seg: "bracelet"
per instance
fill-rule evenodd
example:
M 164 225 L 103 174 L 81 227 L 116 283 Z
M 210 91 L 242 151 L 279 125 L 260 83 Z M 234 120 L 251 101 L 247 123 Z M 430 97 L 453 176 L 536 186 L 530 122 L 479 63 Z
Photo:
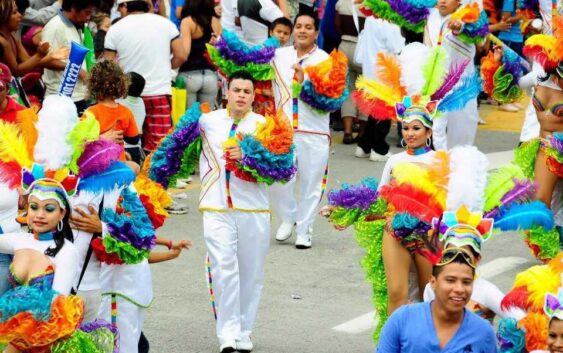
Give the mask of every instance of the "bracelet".
M 168 240 L 167 246 L 169 250 L 171 250 L 173 245 L 173 244 L 172 240 Z

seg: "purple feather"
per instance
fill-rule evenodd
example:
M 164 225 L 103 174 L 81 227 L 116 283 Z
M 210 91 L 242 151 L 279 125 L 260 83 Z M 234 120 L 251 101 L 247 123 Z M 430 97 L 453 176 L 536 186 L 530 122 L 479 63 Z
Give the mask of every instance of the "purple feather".
M 129 243 L 133 246 L 138 249 L 149 250 L 155 246 L 156 242 L 156 237 L 153 236 L 149 237 L 138 237 L 134 231 L 131 222 L 126 222 L 120 227 L 108 222 L 107 226 L 108 230 L 112 237 L 120 241 Z
M 413 24 L 416 24 L 422 21 L 426 20 L 429 14 L 428 8 L 422 7 L 423 8 L 414 7 L 410 4 L 402 0 L 388 0 L 388 4 L 390 5 L 391 9 L 404 18 L 409 22 Z
M 82 331 L 86 333 L 90 333 L 100 329 L 106 329 L 110 331 L 114 336 L 114 348 L 112 353 L 119 353 L 119 344 L 117 343 L 119 335 L 116 325 L 111 324 L 103 320 L 96 320 L 86 323 L 82 323 L 79 328 Z
M 466 60 L 461 63 L 451 65 L 447 74 L 442 84 L 431 96 L 431 100 L 441 100 L 459 81 L 470 61 Z
M 229 47 L 227 42 L 221 39 L 217 41 L 215 46 L 223 57 L 234 62 L 235 64 L 243 66 L 249 63 L 262 64 L 266 64 L 270 62 L 273 57 L 275 53 L 276 47 L 265 46 L 258 50 L 249 51 L 237 50 L 233 50 Z
M 513 189 L 506 193 L 501 199 L 502 204 L 506 207 L 515 202 L 519 203 L 522 202 L 528 201 L 532 199 L 537 189 L 537 184 L 536 184 L 529 180 L 523 180 L 513 179 L 515 185 Z
M 483 215 L 483 218 L 495 218 L 500 212 L 500 208 L 498 207 L 494 207 L 494 208 L 487 212 Z
M 393 231 L 396 237 L 400 238 L 404 238 L 413 234 L 424 235 L 428 234 L 428 232 L 431 228 L 432 227 L 428 224 L 424 222 L 421 221 L 417 223 L 417 225 L 413 228 L 404 228 L 394 229 Z
M 563 133 L 558 132 L 554 132 L 550 140 L 550 142 L 553 148 L 555 148 L 559 153 L 563 153 Z
M 241 161 L 241 165 L 242 164 L 256 170 L 261 176 L 271 178 L 278 182 L 283 180 L 288 181 L 296 174 L 296 168 L 294 164 L 290 168 L 282 169 L 273 169 L 265 167 L 259 163 L 256 159 L 245 156 Z
M 98 174 L 106 171 L 113 162 L 118 160 L 123 150 L 123 147 L 111 141 L 103 139 L 98 140 L 87 144 L 83 153 L 78 160 L 79 172 L 80 178 L 85 178 L 95 174 Z
M 504 72 L 511 74 L 513 79 L 511 84 L 513 85 L 517 84 L 518 81 L 522 75 L 522 69 L 517 54 L 512 51 L 505 50 L 502 60 L 504 67 Z
M 354 208 L 358 208 L 365 210 L 371 206 L 374 203 L 378 196 L 377 190 L 364 185 L 355 185 L 351 186 L 345 185 L 342 189 L 337 191 L 330 191 L 327 196 L 328 196 L 329 204 L 342 207 L 349 209 Z
M 22 180 L 22 184 L 27 187 L 28 187 L 35 181 L 35 177 L 32 174 L 32 173 L 25 169 L 23 171 Z

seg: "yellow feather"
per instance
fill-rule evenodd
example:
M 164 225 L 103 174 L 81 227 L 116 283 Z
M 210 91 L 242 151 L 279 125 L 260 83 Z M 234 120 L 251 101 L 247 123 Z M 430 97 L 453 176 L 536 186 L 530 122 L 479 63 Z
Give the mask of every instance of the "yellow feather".
M 406 94 L 406 89 L 402 86 L 400 81 L 401 75 L 401 70 L 399 62 L 396 56 L 391 55 L 381 52 L 377 54 L 376 64 L 377 68 L 377 75 L 379 79 L 383 84 L 393 88 L 396 90 L 396 94 L 401 96 Z
M 26 142 L 28 146 L 28 152 L 30 156 L 33 156 L 34 147 L 38 137 L 37 130 L 35 125 L 38 119 L 37 112 L 33 108 L 29 108 L 17 112 L 16 121 L 21 134 Z
M 23 137 L 22 137 L 18 128 L 15 124 L 0 121 L 0 160 L 4 162 L 17 162 L 22 167 L 30 168 L 32 164 L 32 160 L 30 158 L 28 146 Z
M 397 182 L 399 184 L 409 184 L 433 196 L 434 199 L 443 207 L 445 207 L 446 197 L 446 188 L 435 181 L 431 176 L 431 170 L 427 164 L 417 163 L 398 163 L 393 168 L 393 177 Z
M 519 273 L 516 277 L 513 288 L 524 286 L 526 287 L 529 293 L 528 302 L 532 307 L 534 311 L 539 311 L 543 309 L 545 297 L 547 293 L 557 293 L 558 289 L 561 285 L 561 278 L 559 272 L 554 272 L 548 265 L 538 265 L 530 268 L 523 272 Z
M 356 88 L 362 92 L 364 96 L 368 99 L 379 99 L 383 101 L 387 104 L 394 107 L 396 102 L 400 102 L 402 100 L 402 96 L 396 92 L 396 90 L 392 87 L 387 86 L 372 80 L 370 80 L 360 75 L 356 82 Z

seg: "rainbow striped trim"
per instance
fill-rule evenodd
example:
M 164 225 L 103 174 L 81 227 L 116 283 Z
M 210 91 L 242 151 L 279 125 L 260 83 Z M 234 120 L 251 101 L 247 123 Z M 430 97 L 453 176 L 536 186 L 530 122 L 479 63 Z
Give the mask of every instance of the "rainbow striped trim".
M 209 256 L 207 253 L 206 260 L 206 266 L 208 281 L 208 287 L 210 298 L 212 308 L 212 312 L 214 316 L 215 320 L 217 320 L 217 311 L 215 297 L 213 287 L 213 283 L 211 269 L 211 261 Z
M 115 294 L 111 294 L 111 323 L 115 326 L 117 326 L 117 312 L 118 314 L 117 305 L 117 295 Z
M 233 208 L 233 204 L 231 195 L 230 184 L 231 171 L 227 170 L 226 171 L 226 192 L 228 208 L 231 209 Z M 234 120 L 229 133 L 229 139 L 233 138 L 235 136 L 238 125 L 240 123 L 240 119 L 235 119 L 237 120 Z

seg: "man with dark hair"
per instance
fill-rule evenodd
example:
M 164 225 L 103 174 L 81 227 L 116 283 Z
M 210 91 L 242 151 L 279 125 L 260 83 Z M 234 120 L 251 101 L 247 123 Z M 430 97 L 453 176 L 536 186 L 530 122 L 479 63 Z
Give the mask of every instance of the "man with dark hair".
M 495 334 L 490 324 L 485 320 L 465 308 L 472 294 L 475 271 L 475 264 L 472 256 L 463 248 L 454 247 L 445 250 L 439 263 L 433 267 L 433 272 L 430 283 L 437 297 L 431 302 L 419 303 L 402 306 L 391 315 L 382 330 L 377 353 L 429 353 L 433 352 L 452 353 L 497 353 Z
M 98 4 L 98 0 L 63 0 L 62 5 L 62 10 L 46 24 L 41 33 L 41 41 L 50 43 L 50 51 L 63 47 L 69 47 L 73 41 L 79 44 L 83 44 L 83 32 L 84 24 L 88 22 L 91 16 Z M 62 80 L 64 70 L 66 66 L 66 62 L 62 61 L 51 61 L 46 68 L 42 77 L 47 89 L 46 94 L 57 94 Z M 76 86 L 71 97 L 77 107 L 79 115 L 87 108 L 88 104 L 89 93 L 85 83 L 87 73 L 85 63 L 83 63 Z
M 105 39 L 104 57 L 113 60 L 118 60 L 125 72 L 135 71 L 145 78 L 145 86 L 141 96 L 145 104 L 146 116 L 142 129 L 143 133 L 143 149 L 149 152 L 155 149 L 160 139 L 166 135 L 171 126 L 171 69 L 179 67 L 186 60 L 187 56 L 179 37 L 179 32 L 175 25 L 168 19 L 152 13 L 148 13 L 149 9 L 148 3 L 143 0 L 117 0 L 118 8 L 123 17 L 120 21 L 110 27 Z

